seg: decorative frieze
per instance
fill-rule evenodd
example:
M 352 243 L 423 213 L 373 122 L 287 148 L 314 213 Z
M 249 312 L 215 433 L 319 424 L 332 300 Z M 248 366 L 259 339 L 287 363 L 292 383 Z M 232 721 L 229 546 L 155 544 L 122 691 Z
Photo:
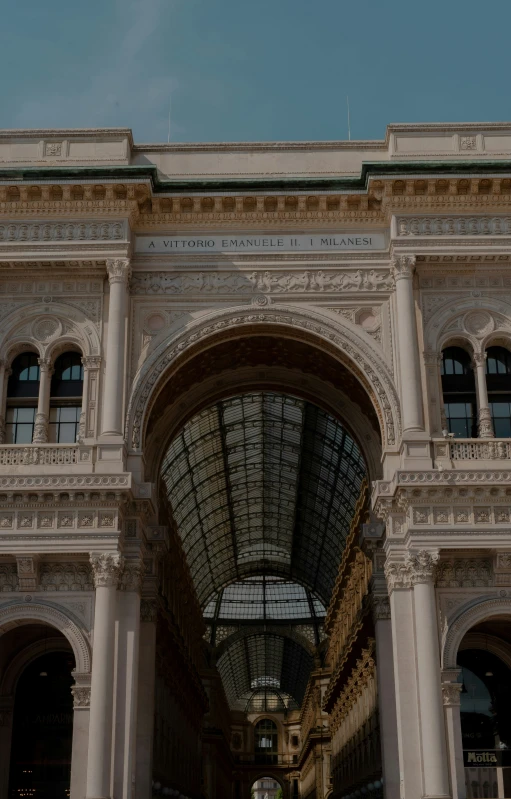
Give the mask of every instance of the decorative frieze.
M 436 573 L 436 583 L 439 588 L 446 588 L 486 587 L 494 585 L 494 579 L 492 565 L 490 559 L 484 558 L 451 558 L 453 559 L 442 560 L 438 563 Z
M 18 556 L 16 560 L 18 576 L 19 590 L 22 591 L 36 591 L 39 584 L 39 577 L 40 555 L 27 555 L 25 556 Z
M 83 562 L 69 562 L 47 563 L 43 562 L 39 567 L 40 581 L 39 590 L 51 592 L 66 591 L 66 592 L 89 591 L 94 590 L 94 583 L 91 564 Z
M 398 237 L 449 236 L 511 236 L 511 217 L 507 216 L 497 217 L 480 216 L 476 217 L 459 216 L 453 217 L 418 216 L 414 217 L 398 217 L 396 221 Z
M 137 295 L 166 294 L 172 295 L 191 294 L 251 294 L 256 292 L 266 294 L 332 293 L 364 291 L 370 292 L 379 291 L 390 292 L 393 287 L 393 281 L 389 271 L 385 269 L 330 271 L 312 269 L 303 271 L 270 271 L 245 273 L 240 271 L 230 272 L 185 272 L 135 273 L 132 280 L 131 293 Z
M 125 221 L 111 222 L 71 222 L 63 221 L 52 223 L 13 223 L 0 225 L 0 244 L 18 244 L 26 246 L 28 244 L 41 244 L 57 242 L 68 243 L 72 242 L 105 241 L 127 241 L 127 227 Z
M 13 592 L 18 590 L 18 584 L 17 567 L 15 563 L 0 564 L 0 592 Z

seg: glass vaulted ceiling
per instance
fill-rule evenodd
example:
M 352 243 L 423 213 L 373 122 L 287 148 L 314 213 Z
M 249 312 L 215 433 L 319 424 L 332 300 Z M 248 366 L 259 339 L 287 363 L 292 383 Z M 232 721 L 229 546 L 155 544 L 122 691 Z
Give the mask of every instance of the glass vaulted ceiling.
M 365 475 L 365 465 L 359 449 L 341 423 L 317 406 L 292 396 L 271 392 L 253 392 L 225 399 L 195 415 L 172 442 L 163 462 L 162 475 L 197 592 L 204 609 L 207 624 L 227 623 L 236 635 L 231 645 L 226 639 L 218 665 L 231 707 L 248 708 L 294 707 L 301 702 L 312 664 L 312 656 L 295 641 L 275 633 L 275 625 L 298 622 L 316 627 L 328 604 L 353 515 Z M 273 632 L 254 635 L 253 624 L 270 624 Z M 239 631 L 245 627 L 246 635 L 240 638 Z

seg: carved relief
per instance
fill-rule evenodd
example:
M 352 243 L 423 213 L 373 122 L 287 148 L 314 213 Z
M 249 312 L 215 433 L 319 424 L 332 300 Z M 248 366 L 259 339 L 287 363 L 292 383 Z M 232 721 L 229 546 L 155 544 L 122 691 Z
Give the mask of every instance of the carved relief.
M 0 243 L 46 243 L 51 242 L 116 241 L 125 240 L 127 235 L 126 224 L 122 222 L 91 222 L 87 223 L 58 222 L 54 223 L 11 223 L 7 225 L 0 225 Z
M 232 272 L 168 273 L 137 273 L 132 277 L 132 294 L 198 294 L 211 293 L 228 294 L 261 292 L 274 294 L 289 293 L 364 291 L 392 290 L 393 282 L 388 270 L 374 270 L 364 271 L 360 269 L 354 272 L 329 272 L 321 271 L 287 272 L 271 271 L 246 273 Z

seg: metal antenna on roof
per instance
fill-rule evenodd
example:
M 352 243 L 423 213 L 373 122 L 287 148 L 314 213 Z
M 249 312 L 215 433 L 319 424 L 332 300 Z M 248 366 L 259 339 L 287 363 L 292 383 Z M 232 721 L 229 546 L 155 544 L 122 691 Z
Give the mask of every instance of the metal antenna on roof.
M 168 143 L 170 143 L 171 125 L 171 95 L 169 98 L 169 104 L 168 123 Z
M 348 140 L 351 141 L 350 117 L 350 112 L 349 97 L 347 94 L 347 110 L 348 130 Z

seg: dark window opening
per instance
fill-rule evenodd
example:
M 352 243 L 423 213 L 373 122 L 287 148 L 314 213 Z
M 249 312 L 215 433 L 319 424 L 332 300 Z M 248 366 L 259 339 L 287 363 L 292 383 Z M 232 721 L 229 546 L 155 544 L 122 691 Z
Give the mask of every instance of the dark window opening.
M 56 398 L 81 397 L 83 392 L 83 367 L 80 354 L 72 352 L 61 355 L 56 361 L 51 386 L 51 397 Z
M 40 368 L 38 362 L 38 356 L 33 353 L 23 353 L 15 358 L 11 367 L 11 374 L 8 381 L 7 398 L 37 398 L 39 393 Z
M 263 719 L 255 726 L 255 759 L 256 763 L 276 764 L 278 759 L 278 734 L 277 725 L 271 719 Z
M 511 437 L 511 352 L 502 347 L 491 347 L 487 349 L 486 370 L 486 375 L 489 405 L 491 413 L 495 436 L 499 438 L 506 438 Z
M 469 438 L 477 436 L 477 407 L 474 375 L 469 354 L 463 349 L 456 347 L 449 347 L 444 350 L 442 354 L 441 372 L 444 407 L 449 432 L 460 438 Z

